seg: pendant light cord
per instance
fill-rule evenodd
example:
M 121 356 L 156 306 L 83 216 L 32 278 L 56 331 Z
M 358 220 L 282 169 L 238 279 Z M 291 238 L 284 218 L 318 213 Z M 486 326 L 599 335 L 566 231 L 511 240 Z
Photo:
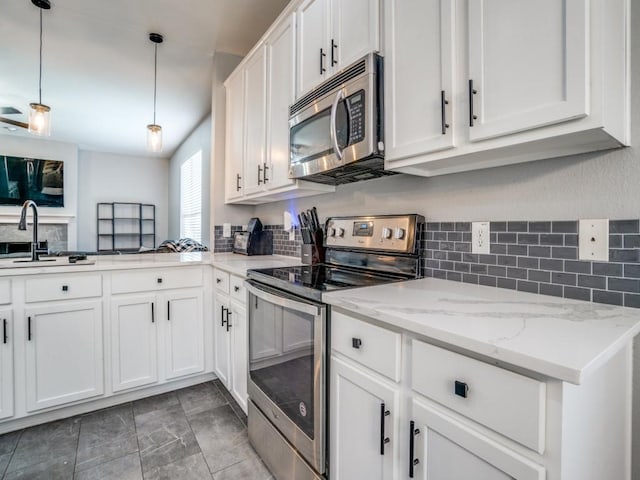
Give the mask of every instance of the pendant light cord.
M 43 15 L 42 8 L 40 8 L 40 39 L 39 62 L 40 60 L 39 69 L 39 104 L 42 104 L 42 63 L 43 41 Z
M 155 46 L 154 65 L 154 104 L 153 123 L 155 126 L 156 122 L 156 107 L 157 85 L 157 59 L 158 45 L 156 42 Z

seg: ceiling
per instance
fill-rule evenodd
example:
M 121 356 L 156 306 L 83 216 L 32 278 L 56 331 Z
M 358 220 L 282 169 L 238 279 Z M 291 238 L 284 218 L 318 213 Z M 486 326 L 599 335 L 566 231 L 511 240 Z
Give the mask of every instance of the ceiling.
M 213 52 L 223 52 L 244 56 L 287 4 L 287 0 L 52 0 L 52 9 L 43 12 L 43 64 L 42 103 L 51 106 L 52 139 L 78 144 L 81 149 L 133 155 L 151 155 L 146 150 L 146 125 L 153 121 L 153 45 L 148 39 L 148 32 L 163 33 L 165 40 L 158 50 L 157 123 L 163 126 L 164 150 L 157 156 L 168 157 L 210 111 Z M 29 102 L 38 102 L 39 9 L 28 0 L 0 0 L 0 106 L 12 106 L 27 113 Z M 32 136 L 23 130 L 10 131 L 0 122 L 0 135 Z M 27 114 L 15 114 L 3 116 L 26 122 Z

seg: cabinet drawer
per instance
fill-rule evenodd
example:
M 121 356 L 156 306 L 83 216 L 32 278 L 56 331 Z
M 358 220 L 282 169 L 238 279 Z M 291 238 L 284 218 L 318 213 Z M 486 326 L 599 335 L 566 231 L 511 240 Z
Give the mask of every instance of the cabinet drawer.
M 244 305 L 246 302 L 246 291 L 244 285 L 244 279 L 235 275 L 230 275 L 230 294 L 231 298 L 240 302 Z
M 214 273 L 213 283 L 214 282 L 215 289 L 219 291 L 227 294 L 229 293 L 230 277 L 229 273 L 215 268 Z
M 93 275 L 75 275 L 46 277 L 29 279 L 25 281 L 25 302 L 27 303 L 97 297 L 102 296 L 102 277 L 98 274 Z
M 203 282 L 203 276 L 201 267 L 177 267 L 169 270 L 145 270 L 121 272 L 116 272 L 112 274 L 112 293 L 116 294 L 160 290 L 186 288 L 202 286 Z
M 503 369 L 417 340 L 412 340 L 412 367 L 410 381 L 413 390 L 542 454 L 544 450 L 545 432 L 545 399 L 546 387 L 544 383 Z
M 0 305 L 5 305 L 11 303 L 11 279 L 4 279 L 0 281 Z
M 334 311 L 331 315 L 331 345 L 334 350 L 397 382 L 400 380 L 401 350 L 401 335 L 385 329 Z

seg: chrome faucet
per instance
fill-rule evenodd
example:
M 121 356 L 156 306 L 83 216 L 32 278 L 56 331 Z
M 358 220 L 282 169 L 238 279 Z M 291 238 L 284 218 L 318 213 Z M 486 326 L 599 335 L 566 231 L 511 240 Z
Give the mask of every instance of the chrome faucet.
M 31 261 L 39 261 L 40 252 L 38 248 L 38 213 L 37 206 L 35 202 L 31 200 L 26 200 L 22 207 L 20 221 L 18 227 L 19 230 L 26 231 L 27 229 L 27 224 L 26 220 L 27 216 L 28 208 L 32 206 L 33 212 L 33 237 L 31 247 Z

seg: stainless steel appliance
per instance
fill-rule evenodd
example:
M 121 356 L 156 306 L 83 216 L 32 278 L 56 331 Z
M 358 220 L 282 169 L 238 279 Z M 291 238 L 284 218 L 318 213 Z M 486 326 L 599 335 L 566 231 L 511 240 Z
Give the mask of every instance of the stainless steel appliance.
M 326 262 L 322 264 L 251 270 L 245 283 L 249 294 L 248 312 L 249 322 L 249 436 L 251 443 L 278 480 L 318 480 L 328 472 L 327 455 L 327 392 L 330 308 L 322 302 L 324 293 L 346 288 L 352 288 L 406 280 L 422 276 L 422 259 L 420 253 L 420 241 L 425 219 L 418 215 L 393 215 L 329 218 L 325 225 Z
M 394 173 L 384 170 L 383 87 L 383 58 L 372 53 L 333 76 L 290 107 L 290 177 L 334 185 L 369 179 Z
M 269 255 L 273 254 L 273 231 L 263 230 L 263 226 L 260 220 L 256 216 L 248 222 L 247 231 L 235 232 L 234 235 L 232 252 L 247 255 Z

